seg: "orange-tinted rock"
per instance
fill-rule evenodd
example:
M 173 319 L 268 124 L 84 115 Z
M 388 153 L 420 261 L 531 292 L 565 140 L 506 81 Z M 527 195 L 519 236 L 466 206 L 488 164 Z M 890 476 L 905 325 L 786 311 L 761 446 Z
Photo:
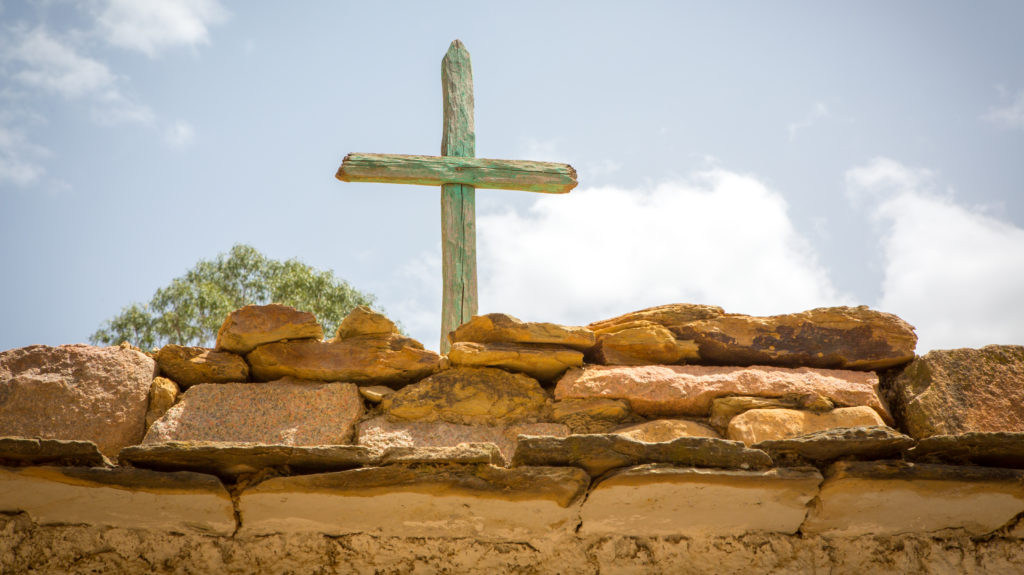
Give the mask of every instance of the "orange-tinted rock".
M 229 351 L 241 354 L 247 354 L 259 345 L 285 340 L 312 339 L 320 340 L 324 336 L 322 328 L 312 313 L 299 311 L 289 306 L 277 304 L 249 305 L 233 312 L 228 315 L 218 332 L 216 346 L 217 351 Z
M 587 350 L 595 344 L 594 333 L 586 327 L 564 326 L 551 323 L 525 322 L 506 314 L 493 313 L 475 317 L 449 334 L 449 340 L 453 343 L 464 341 L 480 343 L 518 343 L 553 344 L 580 350 Z
M 695 421 L 676 419 L 657 419 L 620 428 L 613 431 L 614 434 L 630 438 L 636 441 L 648 443 L 656 443 L 673 441 L 681 437 L 701 437 L 722 438 L 720 434 L 709 426 Z
M 139 443 L 143 437 L 151 384 L 156 370 L 156 362 L 141 352 L 119 347 L 98 347 L 76 344 L 56 347 L 37 345 L 0 352 L 0 436 L 36 437 L 49 439 L 86 440 L 94 442 L 106 456 L 115 457 L 122 447 Z
M 630 365 L 675 364 L 699 360 L 698 347 L 693 341 L 680 341 L 665 327 L 659 324 L 647 321 L 639 321 L 619 326 L 613 326 L 596 332 L 597 344 L 591 353 L 595 362 L 606 365 Z
M 733 418 L 729 424 L 727 438 L 731 440 L 740 441 L 749 446 L 763 441 L 787 439 L 825 430 L 840 428 L 875 427 L 884 425 L 877 412 L 866 406 L 856 406 L 836 409 L 820 413 L 789 409 L 755 409 L 749 410 Z
M 439 368 L 440 357 L 437 353 L 422 349 L 420 342 L 395 334 L 386 337 L 368 336 L 353 337 L 339 341 L 324 342 L 312 340 L 280 342 L 261 345 L 247 355 L 253 380 L 266 381 L 289 376 L 308 380 L 352 382 L 362 384 L 382 384 L 392 386 L 400 386 L 427 377 Z
M 145 420 L 147 430 L 156 421 L 166 413 L 175 402 L 180 391 L 179 386 L 172 380 L 162 377 L 155 377 L 151 386 L 149 402 Z
M 638 322 L 650 322 L 667 327 L 676 326 L 694 321 L 708 319 L 724 315 L 724 310 L 717 306 L 694 304 L 679 303 L 653 307 L 629 313 L 613 318 L 592 323 L 587 326 L 594 331 L 600 331 L 618 327 L 629 326 Z
M 888 409 L 880 397 L 878 376 L 872 372 L 802 368 L 795 369 L 760 366 L 745 367 L 652 365 L 648 366 L 589 366 L 570 370 L 559 381 L 555 389 L 555 400 L 575 398 L 606 398 L 627 400 L 636 413 L 647 416 L 708 416 L 713 399 L 733 395 L 775 397 L 790 395 L 818 395 L 829 399 L 837 406 L 867 405 L 877 411 L 886 423 L 892 422 Z
M 913 359 L 917 339 L 914 328 L 897 316 L 861 307 L 820 308 L 794 314 L 760 317 L 733 314 L 687 323 L 670 328 L 678 339 L 696 341 L 702 363 L 721 365 L 772 365 L 790 367 L 798 366 L 868 370 L 882 369 L 907 363 Z
M 341 322 L 336 332 L 336 339 L 340 340 L 362 336 L 377 336 L 384 337 L 390 334 L 398 334 L 399 330 L 394 322 L 382 314 L 364 306 L 357 306 Z
M 910 435 L 921 438 L 937 435 L 954 435 L 972 432 L 1024 432 L 1024 345 L 992 345 L 977 349 L 933 350 L 909 364 L 895 380 L 893 386 L 905 425 Z
M 245 442 L 279 445 L 320 445 L 349 443 L 357 422 L 363 411 L 363 402 L 355 385 L 347 383 L 328 383 L 286 380 L 265 383 L 199 384 L 188 389 L 177 403 L 150 427 L 144 441 L 146 445 L 174 441 L 192 441 Z
M 186 387 L 200 383 L 244 382 L 248 380 L 249 372 L 248 366 L 242 357 L 231 352 L 217 351 L 200 347 L 189 347 L 169 344 L 162 347 L 156 354 L 156 360 L 162 375 L 173 380 L 181 386 Z
M 458 342 L 453 344 L 448 354 L 452 364 L 473 367 L 495 367 L 526 374 L 541 381 L 549 382 L 560 376 L 569 368 L 582 366 L 584 357 L 581 351 L 563 347 L 539 344 L 527 344 Z

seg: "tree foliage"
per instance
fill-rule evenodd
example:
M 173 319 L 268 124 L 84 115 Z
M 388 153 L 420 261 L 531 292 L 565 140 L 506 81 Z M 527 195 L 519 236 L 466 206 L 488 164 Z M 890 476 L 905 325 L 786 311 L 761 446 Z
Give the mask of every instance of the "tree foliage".
M 113 345 L 125 341 L 146 350 L 167 344 L 212 346 L 218 330 L 228 313 L 249 304 L 280 303 L 313 313 L 323 325 L 325 334 L 333 334 L 341 320 L 355 307 L 361 305 L 372 306 L 375 300 L 373 295 L 362 293 L 328 271 L 317 270 L 295 259 L 279 261 L 268 258 L 250 245 L 237 244 L 226 254 L 221 254 L 212 260 L 201 260 L 182 276 L 173 279 L 168 286 L 158 289 L 148 304 L 131 303 L 90 336 L 91 343 Z

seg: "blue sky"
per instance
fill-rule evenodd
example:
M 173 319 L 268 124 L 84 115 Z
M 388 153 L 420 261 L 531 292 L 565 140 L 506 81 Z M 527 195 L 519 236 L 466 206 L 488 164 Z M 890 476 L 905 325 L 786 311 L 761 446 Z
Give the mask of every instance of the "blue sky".
M 129 302 L 142 302 L 196 262 L 246 242 L 275 258 L 297 257 L 377 295 L 382 306 L 415 337 L 436 350 L 440 321 L 440 219 L 438 191 L 427 187 L 340 183 L 332 177 L 347 152 L 438 154 L 441 134 L 440 61 L 452 39 L 461 38 L 473 56 L 478 157 L 567 161 L 579 171 L 580 187 L 564 197 L 488 189 L 477 193 L 481 312 L 504 311 L 528 320 L 581 324 L 651 305 L 680 301 L 722 305 L 730 313 L 781 314 L 824 305 L 864 304 L 900 315 L 917 327 L 922 350 L 1024 341 L 1024 46 L 1022 2 L 879 2 L 379 2 L 219 2 L 215 0 L 2 2 L 0 12 L 0 348 L 80 342 Z

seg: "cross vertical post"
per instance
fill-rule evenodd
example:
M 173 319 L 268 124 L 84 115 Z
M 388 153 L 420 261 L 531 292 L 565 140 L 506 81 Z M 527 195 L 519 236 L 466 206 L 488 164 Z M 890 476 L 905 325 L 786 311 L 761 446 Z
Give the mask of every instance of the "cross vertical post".
M 450 347 L 447 334 L 476 315 L 478 309 L 477 290 L 475 206 L 475 187 L 466 184 L 444 183 L 441 194 L 443 291 L 440 353 L 447 353 Z M 474 102 L 470 54 L 460 40 L 456 39 L 451 44 L 442 61 L 443 125 L 441 156 L 475 158 Z

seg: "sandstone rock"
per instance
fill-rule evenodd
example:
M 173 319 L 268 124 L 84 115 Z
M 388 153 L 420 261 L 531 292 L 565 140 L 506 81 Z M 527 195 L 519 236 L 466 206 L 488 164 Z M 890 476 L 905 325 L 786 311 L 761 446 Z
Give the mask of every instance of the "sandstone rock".
M 394 393 L 393 389 L 386 386 L 374 385 L 376 386 L 361 386 L 359 389 L 360 395 L 365 399 L 373 403 L 379 403 L 386 397 Z
M 537 421 L 544 418 L 549 410 L 548 397 L 537 381 L 527 376 L 492 368 L 479 368 L 457 367 L 436 374 L 413 385 L 408 386 L 385 398 L 381 403 L 382 409 L 392 421 L 444 421 L 452 423 L 494 425 Z
M 31 467 L 16 469 L 0 468 L 0 512 L 26 512 L 39 524 L 80 524 L 184 532 L 199 532 L 210 535 L 231 535 L 235 528 L 234 510 L 229 494 L 215 477 L 185 472 L 167 474 L 129 468 Z
M 435 447 L 453 447 L 463 443 L 490 443 L 496 445 L 507 462 L 512 459 L 518 435 L 566 436 L 570 433 L 565 425 L 550 423 L 532 423 L 507 426 L 465 425 L 442 422 L 425 423 L 421 422 L 391 422 L 382 416 L 361 422 L 358 427 L 358 444 L 380 452 L 385 452 L 390 449 L 400 447 L 430 448 Z
M 972 464 L 986 466 L 1024 469 L 1024 432 L 971 432 L 959 435 L 932 436 L 920 440 L 915 447 L 907 452 L 907 456 L 912 460 L 928 462 L 939 462 L 966 465 Z
M 494 313 L 475 317 L 449 334 L 449 339 L 453 344 L 459 342 L 494 343 L 519 343 L 552 344 L 585 351 L 594 346 L 595 340 L 593 332 L 586 327 L 565 326 L 549 323 L 524 322 L 507 314 Z
M 115 457 L 120 448 L 140 442 L 145 431 L 145 418 L 151 385 L 156 369 L 156 363 L 142 352 L 116 347 L 103 348 L 77 344 L 54 347 L 37 345 L 0 352 L 0 436 L 14 436 L 93 441 L 106 456 Z
M 149 400 L 149 404 L 147 409 L 145 423 L 147 432 L 151 425 L 157 420 L 165 414 L 173 405 L 176 400 L 180 390 L 175 382 L 169 379 L 162 377 L 155 377 L 151 385 Z
M 694 304 L 667 304 L 632 312 L 610 319 L 592 323 L 588 326 L 591 330 L 598 331 L 635 324 L 639 322 L 652 322 L 669 328 L 695 321 L 709 319 L 724 315 L 724 310 L 717 306 Z
M 571 435 L 567 437 L 520 436 L 512 461 L 512 466 L 574 466 L 583 468 L 594 477 L 614 468 L 647 463 L 667 463 L 692 466 L 750 469 L 764 468 L 771 465 L 771 458 L 765 452 L 748 448 L 737 442 L 705 437 L 681 437 L 669 442 L 657 443 L 647 443 L 615 434 L 593 435 Z
M 171 379 L 184 388 L 200 383 L 244 382 L 248 380 L 249 372 L 248 366 L 242 357 L 230 352 L 213 350 L 200 347 L 189 347 L 169 344 L 162 347 L 156 354 L 156 360 L 162 375 Z
M 806 461 L 818 462 L 835 460 L 841 458 L 874 459 L 897 458 L 914 445 L 915 440 L 888 427 L 874 427 L 834 428 L 785 439 L 767 440 L 753 444 L 752 448 L 764 450 L 769 453 L 777 465 L 790 462 L 800 464 Z
M 977 349 L 963 349 L 932 351 L 912 362 L 893 382 L 897 408 L 902 414 L 904 423 L 910 435 L 920 438 L 936 435 L 953 435 L 971 432 L 1024 432 L 1024 346 L 1000 346 L 992 345 Z
M 365 336 L 375 336 L 382 337 L 392 334 L 400 334 L 396 324 L 384 315 L 364 306 L 358 306 L 351 311 L 342 321 L 339 325 L 335 336 L 338 341 L 354 337 Z
M 494 443 L 461 443 L 455 446 L 427 447 L 396 446 L 387 448 L 380 456 L 380 465 L 405 464 L 492 464 L 504 467 L 505 461 L 503 455 Z
M 638 441 L 650 443 L 671 441 L 681 437 L 700 437 L 723 438 L 720 434 L 710 427 L 695 421 L 674 419 L 658 419 L 615 429 L 613 433 Z
M 795 533 L 806 515 L 806 504 L 815 496 L 822 477 L 816 469 L 776 469 L 756 471 L 689 468 L 654 464 L 614 471 L 592 488 L 582 508 L 580 534 L 585 536 L 618 534 L 647 537 L 676 536 L 702 536 L 743 533 L 766 532 Z
M 732 418 L 746 411 L 753 409 L 781 408 L 786 409 L 801 409 L 818 412 L 828 411 L 834 409 L 834 403 L 826 397 L 816 394 L 807 394 L 805 395 L 793 395 L 782 397 L 733 396 L 717 398 L 712 401 L 710 420 L 711 425 L 724 434 Z
M 555 380 L 571 367 L 579 367 L 583 365 L 583 353 L 574 349 L 542 344 L 525 344 L 457 342 L 450 349 L 448 357 L 453 365 L 475 367 L 494 367 L 523 373 L 541 381 L 548 382 Z
M 312 313 L 299 311 L 291 307 L 279 304 L 249 305 L 230 313 L 226 318 L 218 332 L 215 349 L 219 351 L 228 351 L 245 355 L 260 345 L 284 340 L 323 339 L 323 329 Z
M 866 405 L 856 407 L 838 408 L 828 412 L 818 413 L 786 409 L 760 409 L 750 410 L 732 419 L 728 427 L 727 437 L 732 440 L 741 441 L 748 445 L 770 440 L 790 438 L 834 428 L 868 427 L 885 425 L 876 411 Z
M 243 491 L 239 499 L 243 536 L 290 532 L 312 532 L 328 534 L 363 533 L 379 536 L 434 537 L 442 528 L 445 537 L 521 541 L 536 533 L 572 533 L 578 521 L 578 503 L 589 484 L 589 478 L 582 470 L 569 468 L 534 468 L 506 469 L 485 465 L 438 468 L 416 468 L 394 465 L 324 474 L 275 478 Z
M 554 402 L 552 410 L 552 418 L 556 421 L 565 425 L 575 434 L 600 433 L 606 433 L 617 427 L 620 423 L 635 419 L 627 401 L 615 399 L 592 398 L 594 399 L 572 399 Z
M 272 469 L 296 473 L 317 473 L 344 470 L 378 463 L 379 459 L 376 453 L 365 447 L 353 445 L 318 445 L 314 446 L 266 445 L 246 443 L 188 441 L 149 444 L 129 447 L 120 452 L 119 461 L 136 467 L 162 471 L 190 471 L 214 475 L 234 482 L 240 475 L 255 474 L 267 469 Z
M 0 465 L 17 467 L 39 465 L 97 467 L 111 466 L 109 462 L 92 441 L 73 441 L 31 438 L 9 437 L 0 437 Z
M 204 441 L 249 442 L 274 445 L 319 445 L 348 443 L 363 409 L 363 403 L 355 385 L 346 383 L 319 383 L 285 379 L 274 382 L 258 384 L 233 383 L 223 384 L 200 384 L 189 388 L 166 414 L 152 425 L 144 440 L 145 445 L 174 441 Z
M 420 342 L 395 334 L 386 337 L 368 336 L 358 336 L 339 341 L 323 342 L 312 340 L 281 342 L 261 345 L 247 355 L 253 379 L 263 381 L 287 377 L 324 381 L 341 381 L 369 385 L 380 384 L 392 386 L 400 386 L 426 377 L 439 368 L 440 356 L 434 352 L 422 349 Z
M 856 462 L 839 461 L 831 466 L 821 487 L 818 504 L 813 508 L 802 528 L 803 533 L 820 533 L 841 537 L 873 536 L 903 533 L 921 533 L 961 530 L 971 536 L 985 535 L 998 529 L 1024 510 L 1024 471 L 979 467 L 966 467 L 910 463 L 899 461 Z
M 636 413 L 646 416 L 708 416 L 713 399 L 734 395 L 773 397 L 792 395 L 823 396 L 839 406 L 866 405 L 875 409 L 887 424 L 892 424 L 892 419 L 880 397 L 878 377 L 874 373 L 842 370 L 826 370 L 805 368 L 791 369 L 760 366 L 744 367 L 694 366 L 587 366 L 581 369 L 573 369 L 560 379 L 555 389 L 555 399 L 611 398 L 627 400 Z
M 677 341 L 674 335 L 664 326 L 651 322 L 637 322 L 625 328 L 617 326 L 596 332 L 597 338 L 597 345 L 591 353 L 596 362 L 605 365 L 632 365 L 673 364 L 699 360 L 698 347 L 693 341 Z
M 794 314 L 760 317 L 732 314 L 710 319 L 696 321 L 671 328 L 678 339 L 696 341 L 702 362 L 724 365 L 773 365 L 789 367 L 806 367 L 876 370 L 905 364 L 913 359 L 917 339 L 913 327 L 894 315 L 861 307 L 820 308 Z

